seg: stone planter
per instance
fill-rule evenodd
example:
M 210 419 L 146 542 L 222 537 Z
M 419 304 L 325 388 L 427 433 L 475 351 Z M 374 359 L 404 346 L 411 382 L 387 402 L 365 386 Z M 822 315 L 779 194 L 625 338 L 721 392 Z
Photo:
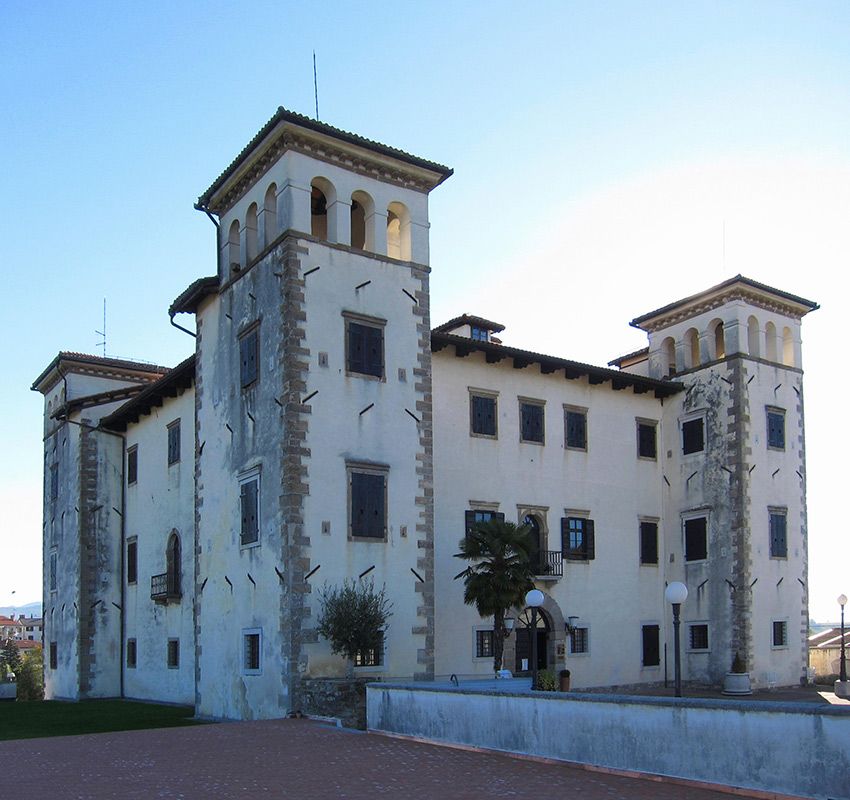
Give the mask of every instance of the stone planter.
M 723 684 L 723 695 L 751 695 L 752 691 L 749 673 L 733 673 L 731 672 L 726 674 Z
M 850 699 L 850 680 L 846 681 L 836 680 L 834 686 L 834 692 L 837 698 Z
M 12 701 L 16 700 L 17 686 L 16 682 L 0 682 L 0 701 Z

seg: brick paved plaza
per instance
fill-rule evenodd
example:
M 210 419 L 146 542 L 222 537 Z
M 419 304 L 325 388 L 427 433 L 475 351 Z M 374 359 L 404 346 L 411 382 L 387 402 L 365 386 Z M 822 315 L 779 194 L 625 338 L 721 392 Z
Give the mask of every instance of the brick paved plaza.
M 651 798 L 655 800 L 727 800 L 731 795 L 673 783 L 615 775 L 487 753 L 479 753 L 344 730 L 308 720 L 277 720 L 0 742 L 0 758 L 27 779 L 7 781 L 5 787 L 14 791 L 10 798 L 53 798 L 57 800 L 162 800 L 205 800 L 251 798 L 294 798 L 363 800 L 376 797 L 426 800 L 430 798 L 509 798 L 607 800 Z

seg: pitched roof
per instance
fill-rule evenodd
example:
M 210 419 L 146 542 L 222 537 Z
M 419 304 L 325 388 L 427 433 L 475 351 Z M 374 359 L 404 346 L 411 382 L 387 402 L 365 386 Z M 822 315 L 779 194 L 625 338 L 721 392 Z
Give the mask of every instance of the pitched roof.
M 586 377 L 591 385 L 600 384 L 610 381 L 612 389 L 619 390 L 630 387 L 637 393 L 654 392 L 656 398 L 668 397 L 685 389 L 682 383 L 666 380 L 662 381 L 616 370 L 609 369 L 505 346 L 497 343 L 473 340 L 469 338 L 432 330 L 431 335 L 431 348 L 433 352 L 438 352 L 448 347 L 454 347 L 456 357 L 464 357 L 474 352 L 481 352 L 485 354 L 486 363 L 493 364 L 506 359 L 512 359 L 514 368 L 520 369 L 535 363 L 539 365 L 541 373 L 547 374 L 562 370 L 566 378 L 571 379 Z
M 443 165 L 423 159 L 396 148 L 380 143 L 288 110 L 280 106 L 270 120 L 266 123 L 211 185 L 198 199 L 196 207 L 202 209 L 207 207 L 213 196 L 236 171 L 251 153 L 276 126 L 282 123 L 287 123 L 326 135 L 338 140 L 364 148 L 380 155 L 389 156 L 416 167 L 437 173 L 441 176 L 435 186 L 453 174 L 453 170 Z
M 44 386 L 46 380 L 54 371 L 58 371 L 60 364 L 75 365 L 99 371 L 116 371 L 122 373 L 123 377 L 130 377 L 140 381 L 156 380 L 158 376 L 167 372 L 169 368 L 145 362 L 108 357 L 104 357 L 70 351 L 61 351 L 32 383 L 31 390 L 42 391 L 49 387 Z M 61 377 L 61 372 L 56 378 Z
M 173 318 L 178 313 L 194 313 L 199 303 L 206 297 L 217 292 L 219 287 L 219 280 L 217 276 L 207 276 L 195 280 L 174 300 L 168 310 L 169 316 Z
M 692 304 L 711 299 L 713 295 L 719 294 L 736 286 L 753 291 L 758 294 L 767 294 L 795 309 L 800 316 L 804 314 L 818 309 L 819 305 L 814 302 L 756 281 L 739 274 L 710 288 L 637 317 L 630 322 L 630 326 L 645 330 L 645 323 L 657 317 L 664 316 Z
M 644 347 L 637 350 L 620 356 L 608 362 L 608 366 L 615 366 L 620 367 L 626 362 L 630 362 L 637 359 L 641 360 L 649 354 L 649 347 Z
M 493 332 L 500 332 L 506 329 L 504 325 L 473 315 L 463 313 L 463 314 L 437 326 L 433 330 L 437 332 L 448 332 L 463 325 L 468 325 L 478 327 Z
M 194 354 L 175 367 L 166 375 L 156 382 L 148 386 L 134 398 L 101 421 L 101 426 L 118 431 L 125 431 L 129 425 L 138 421 L 141 416 L 150 412 L 153 407 L 162 405 L 164 398 L 177 396 L 183 390 L 191 386 L 195 376 L 195 356 Z

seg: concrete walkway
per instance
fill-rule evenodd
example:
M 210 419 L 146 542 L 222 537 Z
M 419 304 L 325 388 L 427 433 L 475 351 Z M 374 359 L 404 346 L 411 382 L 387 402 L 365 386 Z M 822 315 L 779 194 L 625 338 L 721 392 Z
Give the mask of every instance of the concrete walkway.
M 14 765 L 15 776 L 4 783 L 15 798 L 60 798 L 64 800 L 238 800 L 242 798 L 294 798 L 316 800 L 373 800 L 377 797 L 404 800 L 504 798 L 538 800 L 650 800 L 729 800 L 730 794 L 673 783 L 617 775 L 487 753 L 467 751 L 364 733 L 346 731 L 308 720 L 277 720 L 0 742 L 0 761 Z

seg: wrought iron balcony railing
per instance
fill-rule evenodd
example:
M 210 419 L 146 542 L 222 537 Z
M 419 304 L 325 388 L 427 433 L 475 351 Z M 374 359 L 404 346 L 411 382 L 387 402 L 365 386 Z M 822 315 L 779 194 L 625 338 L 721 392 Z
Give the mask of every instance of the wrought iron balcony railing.
M 169 600 L 176 600 L 181 598 L 180 576 L 176 575 L 167 572 L 151 577 L 151 599 L 158 602 L 166 602 Z
M 532 564 L 535 576 L 542 579 L 557 579 L 563 577 L 563 556 L 561 551 L 541 551 L 532 555 Z

